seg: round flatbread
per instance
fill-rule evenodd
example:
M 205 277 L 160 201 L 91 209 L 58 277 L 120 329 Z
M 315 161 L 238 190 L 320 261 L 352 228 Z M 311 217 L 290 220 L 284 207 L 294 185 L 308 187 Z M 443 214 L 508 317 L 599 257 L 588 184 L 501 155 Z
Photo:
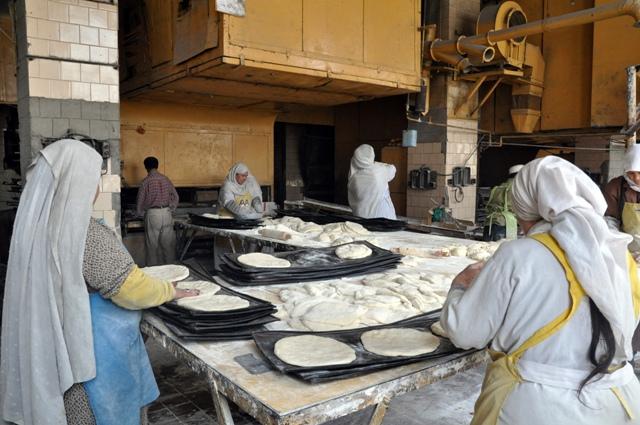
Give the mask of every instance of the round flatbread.
M 187 267 L 179 265 L 163 265 L 159 266 L 155 266 L 145 267 L 141 269 L 144 273 L 148 275 L 157 279 L 173 282 L 180 281 L 188 277 L 189 275 L 189 270 Z
M 364 347 L 367 351 L 380 355 L 389 356 L 414 356 L 429 353 L 435 351 L 438 347 L 440 343 L 440 339 L 436 336 L 428 332 L 407 328 L 385 328 L 366 332 L 361 335 L 361 340 Z
M 288 260 L 279 258 L 272 255 L 261 253 L 250 253 L 241 255 L 236 259 L 241 263 L 251 267 L 274 268 L 286 268 L 291 267 L 291 263 Z
M 176 285 L 176 289 L 195 289 L 200 291 L 199 297 L 209 295 L 213 295 L 220 290 L 220 286 L 212 282 L 206 281 L 182 281 Z
M 192 310 L 208 312 L 215 312 L 235 310 L 246 308 L 250 305 L 249 301 L 243 298 L 237 296 L 221 295 L 207 295 L 205 296 L 188 297 L 177 300 L 177 304 L 181 306 Z
M 218 214 L 205 213 L 201 215 L 204 216 L 202 217 L 213 219 L 233 219 L 233 217 L 225 216 L 218 215 Z
M 339 258 L 344 259 L 359 259 L 369 257 L 372 253 L 371 249 L 365 245 L 356 243 L 352 243 L 354 244 L 343 245 L 336 248 L 335 253 Z
M 299 336 L 285 337 L 276 342 L 274 349 L 275 355 L 283 361 L 294 366 L 307 367 L 315 367 L 333 365 L 349 364 L 356 359 L 356 354 L 353 348 L 346 344 L 331 338 L 312 335 L 301 335 Z

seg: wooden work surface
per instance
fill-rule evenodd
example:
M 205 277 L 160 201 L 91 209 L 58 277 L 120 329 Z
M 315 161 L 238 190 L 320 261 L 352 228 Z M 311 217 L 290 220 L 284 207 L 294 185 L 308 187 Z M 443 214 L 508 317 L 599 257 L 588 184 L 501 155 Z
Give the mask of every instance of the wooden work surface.
M 251 356 L 262 362 L 261 356 L 253 341 L 209 342 L 184 342 L 174 336 L 157 317 L 145 312 L 142 325 L 143 332 L 165 347 L 178 358 L 186 362 L 194 371 L 204 374 L 210 381 L 214 381 L 219 392 L 261 423 L 267 425 L 318 424 L 362 410 L 404 393 L 417 389 L 483 362 L 486 356 L 484 351 L 461 356 L 460 354 L 430 361 L 425 361 L 368 374 L 358 377 L 313 385 L 273 370 L 253 375 L 236 360 L 240 356 Z

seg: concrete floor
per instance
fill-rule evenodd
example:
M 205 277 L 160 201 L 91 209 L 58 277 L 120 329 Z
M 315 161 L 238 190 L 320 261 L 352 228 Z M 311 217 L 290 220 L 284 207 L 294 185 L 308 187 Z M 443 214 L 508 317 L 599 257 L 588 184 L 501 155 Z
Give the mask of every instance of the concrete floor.
M 485 367 L 478 367 L 454 376 L 448 379 L 395 398 L 391 403 L 384 420 L 383 425 L 461 425 L 470 423 L 474 403 L 479 393 Z M 172 355 L 155 343 L 149 342 L 147 346 L 161 394 L 158 400 L 150 406 L 148 416 L 150 424 L 158 425 L 181 424 L 217 424 L 212 400 L 206 382 L 187 367 L 178 363 Z M 371 408 L 359 413 L 329 422 L 325 425 L 367 425 L 372 412 Z M 232 404 L 232 412 L 236 425 L 255 425 L 259 424 Z

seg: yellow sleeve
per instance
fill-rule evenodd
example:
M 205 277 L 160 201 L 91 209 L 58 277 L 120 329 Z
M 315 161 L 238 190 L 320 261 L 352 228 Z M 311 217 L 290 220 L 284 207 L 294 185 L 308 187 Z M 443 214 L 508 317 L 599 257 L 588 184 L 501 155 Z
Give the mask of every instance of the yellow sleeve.
M 147 275 L 135 265 L 132 270 L 119 290 L 111 299 L 116 304 L 121 307 L 132 310 L 144 309 L 157 306 L 173 299 L 175 294 L 175 290 L 172 283 L 153 278 Z

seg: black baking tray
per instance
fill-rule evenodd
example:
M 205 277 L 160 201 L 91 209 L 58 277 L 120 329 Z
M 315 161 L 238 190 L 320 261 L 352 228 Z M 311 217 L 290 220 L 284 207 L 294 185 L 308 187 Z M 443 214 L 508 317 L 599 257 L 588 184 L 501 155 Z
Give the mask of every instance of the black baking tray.
M 218 219 L 207 217 L 197 214 L 189 213 L 189 219 L 192 224 L 207 227 L 225 229 L 232 229 L 237 230 L 248 229 L 252 229 L 260 226 L 262 222 L 261 220 L 246 219 Z
M 264 328 L 262 325 L 251 328 L 247 328 L 242 330 L 225 332 L 194 333 L 165 322 L 165 324 L 170 331 L 180 338 L 187 341 L 217 341 L 240 340 L 244 340 L 251 339 L 252 333 Z
M 195 334 L 214 332 L 218 333 L 233 332 L 252 329 L 254 330 L 261 325 L 280 320 L 269 314 L 258 317 L 247 321 L 231 323 L 222 323 L 215 321 L 204 321 L 194 322 L 188 321 L 186 322 L 176 317 L 157 312 L 154 312 L 158 317 L 162 319 L 167 323 L 176 326 L 185 331 Z
M 397 268 L 397 261 L 390 264 L 384 264 L 372 267 L 367 267 L 340 271 L 339 273 L 332 273 L 329 269 L 301 275 L 281 276 L 270 277 L 267 279 L 247 277 L 248 276 L 239 276 L 232 273 L 225 272 L 221 267 L 219 275 L 222 279 L 230 284 L 237 286 L 252 286 L 273 285 L 306 282 L 357 276 L 383 272 Z
M 197 318 L 187 315 L 177 314 L 170 310 L 156 308 L 152 310 L 157 316 L 173 323 L 193 330 L 205 328 L 211 329 L 215 328 L 220 329 L 247 326 L 256 321 L 263 320 L 277 311 L 275 310 L 260 311 L 240 316 L 233 317 L 231 320 L 227 318 L 220 319 L 216 318 Z
M 357 223 L 361 225 L 370 231 L 384 232 L 399 231 L 406 229 L 407 223 L 401 220 L 395 220 L 384 218 L 362 218 L 347 214 L 332 213 L 328 212 L 313 211 L 302 208 L 300 209 L 294 209 L 278 210 L 278 217 L 289 216 L 296 217 L 306 221 L 314 222 L 321 225 L 340 222 L 349 221 Z
M 284 373 L 308 372 L 321 370 L 328 371 L 339 371 L 352 372 L 362 367 L 364 371 L 372 368 L 363 368 L 374 365 L 387 365 L 394 366 L 412 363 L 417 361 L 441 357 L 462 351 L 451 343 L 448 339 L 440 337 L 440 345 L 434 352 L 415 356 L 384 356 L 368 352 L 363 347 L 360 341 L 361 334 L 370 330 L 389 328 L 412 328 L 422 330 L 426 330 L 439 319 L 440 310 L 436 310 L 386 325 L 338 331 L 321 332 L 271 331 L 257 332 L 253 334 L 254 341 L 265 358 L 278 370 Z M 314 367 L 302 367 L 288 364 L 278 358 L 274 352 L 275 343 L 282 338 L 297 335 L 313 335 L 329 337 L 345 343 L 352 347 L 356 353 L 356 358 L 352 363 L 345 365 L 334 365 Z

